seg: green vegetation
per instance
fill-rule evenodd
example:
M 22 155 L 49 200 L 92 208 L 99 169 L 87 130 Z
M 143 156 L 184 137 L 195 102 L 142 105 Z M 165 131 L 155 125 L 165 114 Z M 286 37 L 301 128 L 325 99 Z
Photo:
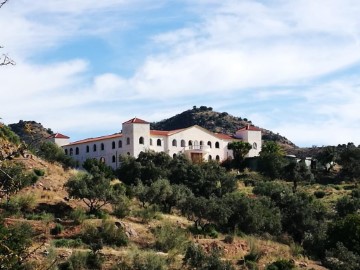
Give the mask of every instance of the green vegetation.
M 252 123 L 251 121 L 246 118 L 236 117 L 231 115 L 226 112 L 219 112 L 213 111 L 213 108 L 205 106 L 193 106 L 193 108 L 185 111 L 170 118 L 155 123 L 151 123 L 151 128 L 159 130 L 173 130 L 177 129 L 186 128 L 194 125 L 198 125 L 204 128 L 213 132 L 222 133 L 233 135 L 239 129 Z M 276 134 L 268 130 L 262 129 L 262 139 L 266 141 L 275 141 L 292 146 L 296 146 L 293 143 L 284 137 L 278 134 Z
M 58 147 L 56 144 L 49 142 L 45 142 L 40 145 L 40 146 L 37 154 L 41 157 L 48 161 L 52 163 L 57 162 L 61 163 L 63 165 L 67 168 L 71 167 L 75 167 L 77 166 L 77 162 L 70 157 L 66 155 L 65 154 L 62 148 Z
M 1 189 L 0 194 L 0 198 L 4 197 L 9 201 L 11 196 L 15 194 L 20 190 L 25 187 L 35 183 L 39 177 L 32 172 L 27 172 L 23 164 L 15 162 L 9 161 L 4 161 L 0 163 L 0 185 Z
M 227 261 L 223 261 L 221 258 L 221 252 L 215 248 L 211 250 L 210 254 L 206 254 L 201 246 L 199 246 L 192 244 L 187 248 L 183 262 L 190 268 L 188 269 L 207 270 L 213 269 L 220 270 L 231 270 L 235 269 L 231 264 L 231 263 Z
M 302 162 L 296 162 L 285 157 L 282 148 L 269 141 L 263 148 L 259 160 L 260 173 L 237 167 L 235 171 L 227 170 L 218 162 L 191 163 L 182 155 L 172 158 L 165 153 L 143 152 L 137 158 L 123 157 L 121 167 L 115 172 L 97 160 L 87 160 L 83 165 L 86 171 L 76 172 L 61 170 L 68 180 L 65 186 L 68 196 L 62 202 L 51 205 L 43 200 L 39 205 L 35 198 L 41 197 L 34 192 L 30 195 L 20 192 L 23 188 L 32 184 L 46 174 L 42 181 L 51 181 L 52 165 L 42 167 L 33 165 L 26 167 L 16 160 L 1 161 L 1 185 L 6 188 L 2 195 L 1 212 L 8 218 L 0 225 L 0 264 L 10 269 L 32 269 L 26 263 L 32 263 L 33 269 L 46 269 L 52 264 L 53 269 L 204 269 L 234 269 L 236 260 L 238 268 L 258 269 L 262 263 L 267 270 L 294 269 L 294 263 L 289 257 L 301 258 L 302 256 L 319 260 L 330 269 L 360 269 L 360 191 L 357 187 L 358 181 L 359 148 L 351 144 L 325 149 L 325 153 L 319 155 L 318 164 L 309 168 Z M 42 257 L 47 266 L 40 266 L 26 257 L 36 247 L 30 247 L 30 239 L 39 244 L 43 240 L 52 243 L 54 249 L 60 251 L 68 248 L 80 250 L 56 262 L 57 256 Z M 268 255 L 266 244 L 260 247 L 258 237 L 287 244 L 287 254 L 283 258 Z M 241 255 L 230 255 L 232 248 L 243 244 L 251 251 Z M 47 144 L 44 150 L 53 162 L 60 151 Z M 236 165 L 240 164 L 247 149 L 246 145 L 231 145 L 239 150 Z M 30 225 L 12 225 L 16 217 L 25 218 Z M 326 166 L 325 162 L 335 162 L 340 165 Z M 199 111 L 206 113 L 211 112 L 208 108 L 200 108 Z M 69 208 L 59 215 L 60 209 L 64 206 Z M 108 261 L 110 256 L 115 256 L 116 260 Z M 42 195 L 49 190 L 40 189 Z M 189 242 L 196 237 L 196 244 Z M 30 190 L 38 190 L 35 184 Z
M 250 144 L 247 142 L 240 141 L 236 141 L 228 144 L 228 149 L 233 150 L 234 159 L 232 163 L 234 164 L 232 166 L 235 168 L 241 169 L 244 163 L 245 156 L 247 155 L 252 148 L 251 144 Z
M 24 263 L 23 259 L 28 256 L 28 249 L 31 245 L 33 232 L 32 228 L 28 224 L 22 223 L 7 227 L 3 225 L 3 220 L 0 223 L 0 264 L 3 269 L 7 269 L 18 270 L 23 269 Z
M 123 227 L 117 227 L 112 221 L 108 221 L 104 220 L 99 228 L 95 225 L 88 223 L 84 224 L 81 235 L 81 240 L 85 243 L 90 246 L 91 249 L 95 252 L 101 249 L 105 243 L 106 244 L 112 246 L 125 246 L 128 242 L 128 238 L 125 233 Z
M 9 127 L 5 125 L 0 122 L 0 138 L 1 138 L 10 142 L 16 145 L 18 145 L 20 144 L 20 140 L 19 136 L 14 133 Z
M 179 252 L 183 251 L 188 240 L 187 241 L 188 238 L 184 230 L 178 227 L 174 227 L 174 225 L 169 223 L 165 223 L 160 227 L 155 228 L 154 233 L 156 240 L 155 244 L 155 248 L 159 250 L 164 252 L 175 251 Z
M 66 185 L 66 189 L 70 196 L 74 197 L 75 199 L 79 199 L 83 201 L 89 208 L 89 213 L 94 213 L 98 212 L 101 208 L 108 204 L 115 199 L 115 192 L 114 188 L 111 184 L 111 179 L 105 178 L 104 174 L 100 173 L 93 175 L 86 172 L 78 172 L 77 174 L 70 178 Z

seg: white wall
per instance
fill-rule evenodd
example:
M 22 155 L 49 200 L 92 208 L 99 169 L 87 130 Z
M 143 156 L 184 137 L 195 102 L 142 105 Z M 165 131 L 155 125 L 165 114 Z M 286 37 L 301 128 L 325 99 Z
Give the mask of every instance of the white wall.
M 105 163 L 115 169 L 119 166 L 119 155 L 129 155 L 137 157 L 141 151 L 152 150 L 156 152 L 165 152 L 172 157 L 175 154 L 183 153 L 190 156 L 190 151 L 197 152 L 195 144 L 198 143 L 199 152 L 203 153 L 203 159 L 208 160 L 210 155 L 214 161 L 218 155 L 220 162 L 230 157 L 234 157 L 232 151 L 227 149 L 227 145 L 232 140 L 224 140 L 217 137 L 211 132 L 198 126 L 194 126 L 168 136 L 162 135 L 150 135 L 150 124 L 145 124 L 131 123 L 129 124 L 123 124 L 123 129 L 122 134 L 104 137 L 103 139 L 99 138 L 92 141 L 71 145 L 66 145 L 62 147 L 70 153 L 70 149 L 73 149 L 72 157 L 80 162 L 80 166 L 87 158 L 105 159 Z M 237 136 L 248 142 L 252 145 L 257 144 L 257 149 L 251 149 L 247 157 L 257 156 L 261 150 L 261 131 L 242 130 L 237 132 Z M 139 137 L 144 137 L 144 144 L 139 144 Z M 177 141 L 177 146 L 171 146 L 174 139 Z M 181 140 L 185 140 L 185 147 L 181 147 Z M 193 147 L 189 149 L 189 140 L 193 142 Z M 126 138 L 130 138 L 130 144 L 126 144 Z M 161 146 L 156 145 L 159 138 L 161 141 Z M 118 143 L 120 139 L 122 142 L 122 146 L 120 149 Z M 76 147 L 79 147 L 79 154 L 76 156 Z M 203 146 L 200 151 L 200 142 L 203 141 Z M 101 143 L 104 143 L 104 150 L 101 150 Z M 93 144 L 96 144 L 96 151 L 93 151 Z M 89 146 L 89 152 L 86 152 L 86 146 Z M 218 141 L 219 148 L 214 147 Z M 115 142 L 115 148 L 112 147 L 112 142 Z M 211 142 L 211 147 L 208 147 L 208 142 Z M 152 139 L 152 145 L 150 145 L 150 139 Z M 113 162 L 113 156 L 115 156 L 115 162 Z

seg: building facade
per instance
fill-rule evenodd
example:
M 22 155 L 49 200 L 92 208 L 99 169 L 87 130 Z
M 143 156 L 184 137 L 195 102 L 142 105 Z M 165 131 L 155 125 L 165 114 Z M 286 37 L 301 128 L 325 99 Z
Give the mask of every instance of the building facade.
M 164 152 L 173 157 L 176 155 L 183 154 L 194 162 L 198 162 L 206 160 L 213 160 L 222 161 L 228 158 L 233 158 L 233 153 L 227 147 L 230 142 L 239 140 L 250 143 L 252 147 L 247 157 L 258 156 L 262 146 L 261 135 L 261 130 L 253 126 L 248 126 L 238 130 L 234 136 L 211 132 L 197 125 L 182 129 L 168 131 L 150 130 L 150 123 L 138 118 L 134 118 L 123 123 L 121 133 L 94 138 L 90 138 L 70 143 L 62 146 L 66 154 L 71 156 L 81 164 L 87 159 L 94 158 L 104 162 L 108 165 L 115 169 L 119 166 L 120 155 L 128 155 L 136 157 L 143 151 L 152 150 L 156 152 Z

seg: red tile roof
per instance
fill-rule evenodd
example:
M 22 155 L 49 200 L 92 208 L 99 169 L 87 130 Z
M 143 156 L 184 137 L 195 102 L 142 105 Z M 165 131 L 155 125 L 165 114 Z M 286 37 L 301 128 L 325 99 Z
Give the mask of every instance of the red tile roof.
M 225 140 L 235 140 L 237 139 L 229 135 L 220 133 L 214 133 L 214 137 L 215 136 L 220 139 Z
M 51 135 L 47 138 L 55 138 L 64 139 L 68 139 L 71 138 L 67 136 L 60 133 L 56 133 Z
M 73 142 L 65 146 L 67 146 L 81 144 L 86 143 L 99 141 L 109 139 L 121 138 L 123 134 L 119 133 L 115 133 L 115 134 L 103 136 L 93 138 L 89 138 Z
M 168 131 L 158 130 L 150 130 L 150 135 L 157 136 L 169 136 L 184 130 L 186 129 L 177 129 L 175 130 Z
M 150 123 L 146 121 L 139 118 L 135 118 L 137 117 L 133 118 L 123 123 L 124 124 L 134 123 L 141 124 L 148 124 Z
M 247 130 L 254 131 L 262 131 L 260 129 L 252 125 L 247 125 L 249 126 L 246 126 L 238 130 L 239 131 Z

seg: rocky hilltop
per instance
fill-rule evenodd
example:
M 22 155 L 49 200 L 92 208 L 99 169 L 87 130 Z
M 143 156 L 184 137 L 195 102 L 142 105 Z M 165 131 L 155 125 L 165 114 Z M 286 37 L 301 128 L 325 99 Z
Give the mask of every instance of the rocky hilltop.
M 21 140 L 25 142 L 30 148 L 37 149 L 41 143 L 45 141 L 45 139 L 49 137 L 54 132 L 49 128 L 47 128 L 43 127 L 41 123 L 38 123 L 34 121 L 25 121 L 21 120 L 17 123 L 7 125 L 11 128 L 11 130 L 19 136 Z
M 254 125 L 250 119 L 233 116 L 226 112 L 216 112 L 210 107 L 203 106 L 197 107 L 195 106 L 191 109 L 185 111 L 167 119 L 157 122 L 151 123 L 151 128 L 159 130 L 171 130 L 189 127 L 194 125 L 198 125 L 213 132 L 222 133 L 230 135 L 234 134 L 239 129 L 249 124 Z M 25 121 L 21 120 L 17 123 L 8 126 L 27 144 L 32 148 L 36 148 L 49 136 L 54 133 L 51 129 L 43 127 L 42 124 L 34 121 Z M 262 131 L 262 138 L 266 141 L 274 141 L 280 144 L 286 149 L 297 149 L 296 145 L 285 137 L 264 128 L 259 127 Z
M 249 124 L 254 125 L 250 119 L 233 116 L 225 112 L 216 112 L 210 107 L 203 106 L 197 107 L 195 106 L 191 109 L 185 111 L 170 118 L 157 122 L 151 123 L 151 128 L 159 130 L 170 130 L 184 128 L 194 125 L 198 125 L 214 132 L 223 133 L 231 135 L 235 133 L 239 129 Z M 259 127 L 262 131 L 262 138 L 266 141 L 274 141 L 284 146 L 286 149 L 291 148 L 296 148 L 296 145 L 285 137 L 263 128 Z

